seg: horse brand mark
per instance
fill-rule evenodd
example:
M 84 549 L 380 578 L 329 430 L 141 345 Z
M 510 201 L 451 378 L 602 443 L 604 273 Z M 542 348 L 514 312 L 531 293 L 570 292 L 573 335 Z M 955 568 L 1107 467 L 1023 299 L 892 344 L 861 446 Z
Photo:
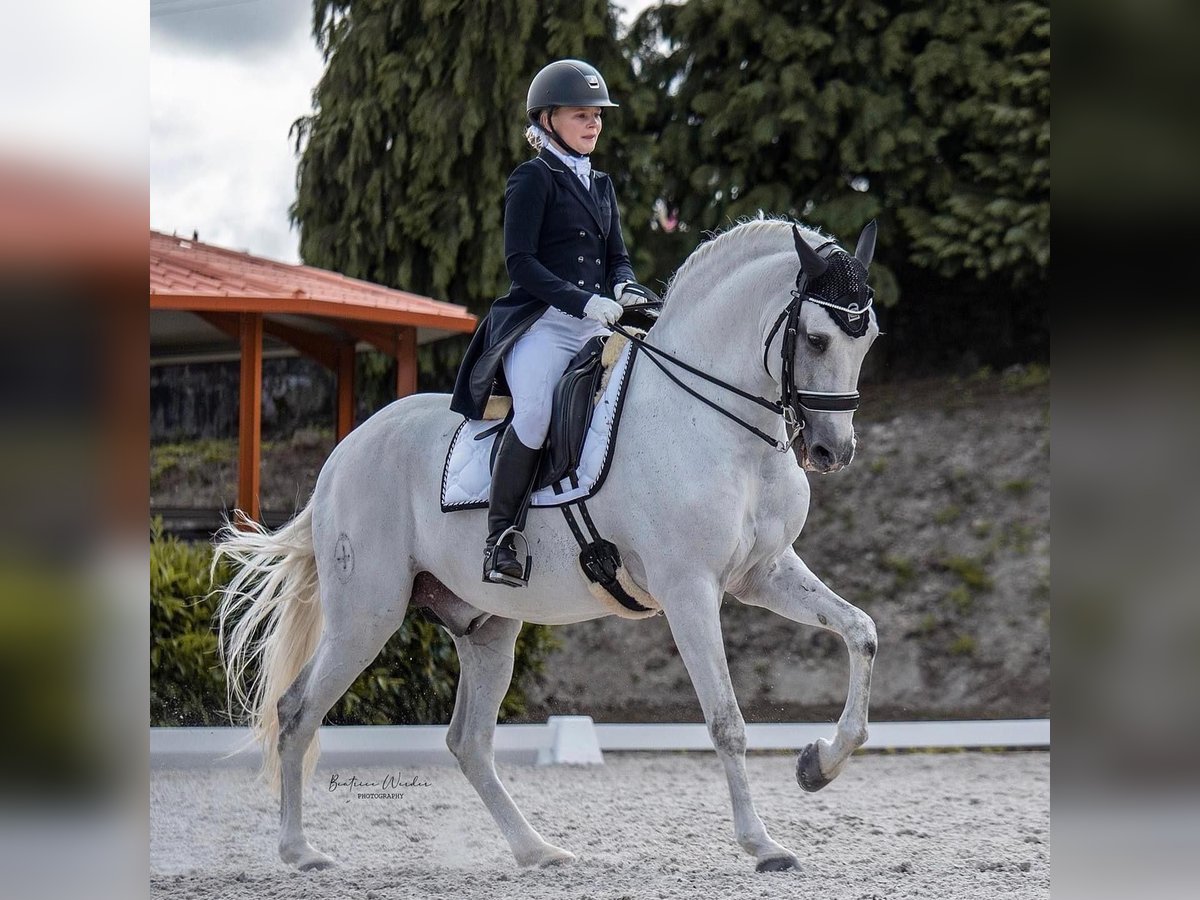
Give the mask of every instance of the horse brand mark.
M 354 566 L 354 557 L 350 540 L 345 533 L 340 533 L 335 548 L 334 558 L 336 575 L 340 581 L 344 583 L 348 581 L 352 575 Z

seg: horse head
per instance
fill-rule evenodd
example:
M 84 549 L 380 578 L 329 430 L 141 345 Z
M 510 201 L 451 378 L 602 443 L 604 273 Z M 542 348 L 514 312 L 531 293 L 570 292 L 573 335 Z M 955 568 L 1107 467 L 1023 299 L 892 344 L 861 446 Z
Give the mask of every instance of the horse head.
M 798 396 L 797 416 L 804 427 L 796 443 L 798 459 L 806 470 L 825 474 L 841 469 L 852 461 L 856 445 L 852 416 L 857 405 L 857 385 L 862 363 L 879 330 L 873 307 L 873 292 L 866 281 L 876 239 L 876 224 L 872 221 L 863 229 L 853 256 L 829 240 L 814 249 L 793 225 L 794 242 L 801 267 L 792 296 L 798 305 L 792 351 L 791 374 Z M 788 366 L 781 366 L 780 376 L 786 378 Z M 780 383 L 785 394 L 788 385 Z
M 851 462 L 855 447 L 853 416 L 858 404 L 857 382 L 863 360 L 879 331 L 872 305 L 873 293 L 867 282 L 877 233 L 874 221 L 864 228 L 854 254 L 847 253 L 832 240 L 788 221 L 761 218 L 744 222 L 700 245 L 679 269 L 667 289 L 663 310 L 650 334 L 665 359 L 741 398 L 716 400 L 691 390 L 691 394 L 778 450 L 795 449 L 805 470 L 821 473 L 834 472 Z M 767 415 L 746 405 L 748 401 L 772 412 Z M 783 429 L 787 439 L 773 437 Z M 685 353 L 689 367 L 677 356 Z

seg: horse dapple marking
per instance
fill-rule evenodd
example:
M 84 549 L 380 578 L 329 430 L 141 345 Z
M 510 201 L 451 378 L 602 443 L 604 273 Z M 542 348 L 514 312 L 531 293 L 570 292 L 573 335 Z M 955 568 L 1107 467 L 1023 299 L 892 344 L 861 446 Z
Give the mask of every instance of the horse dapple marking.
M 791 222 L 760 219 L 739 225 L 698 248 L 677 272 L 647 343 L 694 368 L 668 372 L 641 359 L 629 383 L 619 441 L 604 487 L 589 503 L 596 525 L 630 563 L 630 577 L 661 606 L 700 701 L 731 794 L 735 837 L 763 871 L 795 867 L 796 856 L 771 838 L 753 806 L 746 772 L 744 720 L 734 697 L 720 630 L 719 607 L 724 592 L 801 624 L 828 628 L 843 637 L 849 651 L 851 683 L 834 736 L 805 747 L 796 761 L 800 787 L 815 791 L 835 778 L 867 734 L 867 708 L 876 634 L 872 620 L 820 582 L 792 549 L 808 514 L 810 490 L 804 471 L 832 472 L 852 460 L 855 443 L 852 421 L 860 366 L 878 330 L 872 310 L 866 330 L 830 292 L 790 302 L 813 269 L 797 274 L 798 259 L 821 269 L 826 238 L 808 230 L 794 239 Z M 611 608 L 594 596 L 577 568 L 578 547 L 556 510 L 533 510 L 526 533 L 537 556 L 534 579 L 522 591 L 480 582 L 476 550 L 486 532 L 486 509 L 443 515 L 439 505 L 444 450 L 461 419 L 449 411 L 447 396 L 425 394 L 397 400 L 362 424 L 332 451 L 305 510 L 279 531 L 225 529 L 215 557 L 229 556 L 237 571 L 219 606 L 220 634 L 233 705 L 247 710 L 263 747 L 266 773 L 281 778 L 280 856 L 303 870 L 332 863 L 304 838 L 301 804 L 303 778 L 316 759 L 315 732 L 326 712 L 377 654 L 412 604 L 425 608 L 453 633 L 462 669 L 447 743 L 522 866 L 568 861 L 573 855 L 543 840 L 510 798 L 494 769 L 493 740 L 497 711 L 511 679 L 514 644 L 522 621 L 564 625 L 608 615 Z M 749 403 L 746 395 L 792 397 L 800 404 L 785 421 L 770 403 Z M 856 249 L 857 263 L 868 266 L 875 239 L 869 228 Z M 735 386 L 743 395 L 724 394 L 718 383 Z M 795 452 L 778 452 L 796 437 Z

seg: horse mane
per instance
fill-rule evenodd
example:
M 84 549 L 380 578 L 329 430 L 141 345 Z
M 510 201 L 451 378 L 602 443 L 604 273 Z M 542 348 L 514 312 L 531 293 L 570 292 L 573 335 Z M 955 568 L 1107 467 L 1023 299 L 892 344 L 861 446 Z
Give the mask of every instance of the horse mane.
M 664 306 L 669 300 L 673 289 L 683 275 L 690 273 L 698 264 L 709 258 L 716 247 L 725 247 L 740 240 L 754 237 L 765 232 L 790 230 L 793 225 L 799 227 L 803 235 L 817 237 L 819 243 L 832 238 L 818 229 L 784 216 L 768 215 L 760 211 L 757 215 L 741 217 L 724 230 L 715 230 L 703 233 L 708 237 L 686 259 L 670 278 L 663 293 Z

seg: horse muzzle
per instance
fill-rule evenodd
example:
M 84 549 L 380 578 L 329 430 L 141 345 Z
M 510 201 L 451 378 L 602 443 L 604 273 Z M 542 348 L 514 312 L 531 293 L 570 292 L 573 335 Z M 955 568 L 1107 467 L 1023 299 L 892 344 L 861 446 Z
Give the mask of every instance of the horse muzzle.
M 856 441 L 852 434 L 849 439 L 836 444 L 816 437 L 811 443 L 805 440 L 800 447 L 799 457 L 802 468 L 806 471 L 821 474 L 830 474 L 848 466 L 852 461 L 855 453 Z

